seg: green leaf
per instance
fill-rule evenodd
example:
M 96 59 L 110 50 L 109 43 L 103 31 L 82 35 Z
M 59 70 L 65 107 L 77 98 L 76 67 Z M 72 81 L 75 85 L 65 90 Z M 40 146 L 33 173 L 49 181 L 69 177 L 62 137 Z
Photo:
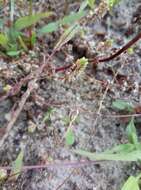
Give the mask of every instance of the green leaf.
M 134 150 L 135 150 L 135 145 L 133 144 L 128 143 L 126 144 L 121 144 L 116 146 L 109 150 L 104 151 L 104 153 L 112 154 L 117 153 L 128 153 Z
M 8 44 L 8 39 L 7 35 L 6 35 L 2 33 L 0 33 L 0 45 L 5 48 Z
M 94 8 L 95 1 L 96 0 L 88 0 L 88 4 L 92 10 L 93 6 Z
M 54 109 L 50 107 L 49 107 L 47 112 L 45 114 L 43 120 L 43 122 L 47 122 L 47 121 L 51 120 L 51 116 L 55 110 L 56 109 Z
M 66 116 L 62 118 L 62 122 L 63 121 L 65 126 L 68 126 L 71 121 L 70 117 L 68 116 Z
M 132 118 L 126 129 L 127 134 L 129 142 L 135 145 L 139 144 L 138 143 L 138 139 L 136 129 L 134 123 L 134 119 Z
M 88 0 L 86 0 L 82 2 L 80 6 L 79 11 L 82 11 L 86 8 L 88 4 Z
M 50 33 L 56 31 L 57 31 L 57 30 L 59 27 L 59 23 L 57 22 L 52 22 L 47 25 L 43 27 L 39 30 L 39 34 L 42 35 L 40 34 Z
M 16 30 L 21 30 L 31 26 L 34 24 L 35 24 L 41 19 L 48 17 L 53 13 L 51 12 L 46 12 L 44 13 L 39 13 L 32 15 L 22 17 L 18 19 L 15 23 L 15 25 L 14 25 Z
M 8 51 L 6 54 L 12 57 L 18 56 L 21 52 L 21 50 L 17 51 Z
M 134 151 L 127 153 L 112 154 L 108 154 L 100 153 L 99 154 L 87 152 L 88 151 L 79 150 L 75 150 L 74 152 L 82 156 L 88 157 L 91 160 L 102 160 L 117 161 L 136 161 L 141 160 L 141 151 Z
M 36 42 L 36 33 L 34 32 L 32 32 L 31 40 L 31 44 L 34 45 Z
M 117 100 L 112 103 L 112 107 L 113 107 L 119 110 L 124 110 L 133 111 L 133 105 L 132 104 L 127 102 L 123 100 Z
M 66 16 L 62 19 L 60 19 L 60 20 L 56 22 L 52 22 L 47 25 L 43 27 L 39 30 L 39 35 L 45 34 L 46 33 L 50 33 L 58 30 L 59 26 L 65 25 L 69 25 L 77 21 L 86 15 L 86 12 L 82 11 L 78 11 L 80 12 L 69 14 L 71 15 Z
M 16 43 L 17 38 L 21 35 L 21 32 L 17 31 L 14 27 L 10 27 L 7 33 L 7 34 L 9 38 L 10 43 L 15 45 Z
M 4 25 L 4 23 L 3 19 L 0 19 L 0 29 L 2 29 Z
M 68 129 L 65 135 L 66 143 L 68 145 L 72 145 L 75 141 L 75 139 L 74 134 L 71 128 L 68 128 Z
M 15 0 L 10 0 L 10 19 L 13 24 L 14 18 L 14 12 L 15 4 Z
M 108 5 L 110 9 L 111 9 L 121 1 L 122 0 L 107 0 Z
M 12 174 L 16 174 L 15 177 L 16 180 L 20 174 L 23 164 L 23 160 L 24 154 L 23 150 L 21 150 L 16 159 L 12 164 Z
M 28 51 L 28 49 L 25 43 L 24 42 L 24 41 L 20 35 L 19 37 L 18 35 L 19 43 L 24 50 L 27 51 Z
M 66 16 L 62 19 L 59 21 L 59 24 L 63 25 L 70 24 L 71 24 L 79 20 L 86 15 L 86 11 L 80 11 L 78 12 L 69 14 L 71 15 Z
M 140 190 L 138 183 L 138 179 L 137 181 L 136 177 L 132 176 L 130 176 L 123 186 L 121 190 Z
M 79 31 L 80 31 L 80 26 L 77 24 L 73 24 L 73 25 L 69 27 L 69 28 L 65 30 L 63 34 L 61 36 L 58 42 L 55 47 L 56 50 L 60 49 L 63 45 L 73 38 L 75 34 Z

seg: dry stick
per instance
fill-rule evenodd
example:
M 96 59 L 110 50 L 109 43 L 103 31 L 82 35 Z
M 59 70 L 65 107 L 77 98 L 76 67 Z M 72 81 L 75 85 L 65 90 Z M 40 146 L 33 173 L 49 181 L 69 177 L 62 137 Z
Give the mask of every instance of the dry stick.
M 52 52 L 50 56 L 48 56 L 47 61 L 45 55 L 44 58 L 43 65 L 37 70 L 36 71 L 34 74 L 35 74 L 35 78 L 29 82 L 29 83 L 28 87 L 26 91 L 23 95 L 19 103 L 19 106 L 18 107 L 13 114 L 13 116 L 7 126 L 5 135 L 4 135 L 0 141 L 0 148 L 1 148 L 6 138 L 7 138 L 10 131 L 12 127 L 16 121 L 22 110 L 26 101 L 29 97 L 31 93 L 37 86 L 37 84 L 36 84 L 38 79 L 42 73 L 44 69 L 45 68 L 47 63 L 49 63 L 49 62 L 57 51 L 69 40 L 69 35 L 71 35 L 71 32 L 75 32 L 72 30 L 75 28 L 72 28 L 62 40 L 61 42 L 61 40 L 57 43 Z M 52 72 L 55 72 L 55 69 L 52 68 Z M 74 27 L 76 27 L 75 25 Z
M 23 95 L 18 105 L 18 107 L 14 112 L 12 115 L 12 117 L 6 128 L 6 131 L 4 135 L 0 141 L 0 148 L 1 148 L 4 142 L 8 136 L 10 131 L 12 127 L 16 121 L 22 110 L 24 106 L 24 105 L 29 97 L 31 93 L 37 86 L 37 84 L 36 83 L 38 78 L 42 72 L 47 63 L 51 60 L 56 51 L 55 49 L 50 56 L 49 56 L 47 60 L 46 60 L 44 56 L 44 60 L 43 64 L 39 70 L 38 69 L 36 73 L 35 74 L 35 76 L 36 74 L 35 79 L 31 80 L 29 83 L 28 87 L 26 91 Z
M 80 113 L 88 113 L 92 116 L 99 116 L 103 118 L 121 118 L 136 117 L 141 117 L 141 113 L 137 113 L 123 114 L 119 115 L 115 114 L 101 114 L 103 113 L 98 114 L 95 112 L 89 110 L 81 106 L 76 106 L 78 105 L 74 106 L 67 106 L 67 105 L 64 107 L 71 109 L 76 109 L 80 112 L 78 113 L 82 112 Z
M 68 177 L 64 179 L 62 183 L 56 188 L 53 190 L 59 190 L 61 187 L 62 189 L 62 187 L 70 178 L 75 171 L 77 169 L 73 169 L 70 173 Z
M 30 95 L 31 91 L 32 92 L 36 85 L 35 86 L 36 82 L 36 79 L 33 79 L 35 80 L 29 82 L 29 85 L 27 90 L 23 95 L 20 102 L 19 103 L 18 108 L 13 112 L 12 117 L 9 123 L 8 124 L 4 135 L 0 141 L 0 146 L 1 148 L 4 142 L 8 136 L 9 132 L 16 121 L 19 115 L 22 110 L 24 105 L 26 102 L 26 101 Z
M 19 108 L 14 112 L 14 116 L 8 124 L 7 127 L 5 135 L 3 137 L 0 142 L 0 146 L 1 148 L 10 131 L 13 125 L 16 121 L 20 113 L 21 112 L 26 101 L 35 87 L 36 86 L 37 78 L 39 77 L 43 70 L 46 65 L 46 63 L 44 63 L 39 70 L 38 70 L 36 74 L 36 78 L 31 81 L 30 80 L 30 84 L 27 90 L 23 96 L 22 97 L 21 101 L 19 103 Z M 141 37 L 141 32 L 130 41 L 122 48 L 114 54 L 110 56 L 107 58 L 99 58 L 89 59 L 89 61 L 96 62 L 102 62 L 109 61 L 118 56 L 125 51 L 131 46 L 138 41 Z M 100 114 L 101 109 L 103 102 L 104 98 L 105 100 L 105 95 L 106 95 L 109 88 L 109 84 L 106 89 L 101 102 L 99 107 L 97 115 L 98 114 Z M 51 59 L 57 50 L 58 49 L 54 50 L 50 56 L 48 57 L 47 62 L 48 63 Z M 63 67 L 59 69 L 56 70 L 56 72 L 62 71 L 67 69 L 71 66 L 69 65 L 70 66 Z M 94 127 L 96 125 L 98 117 L 97 117 L 94 123 Z
M 118 74 L 120 69 L 123 68 L 124 64 L 121 65 L 121 66 L 117 71 L 114 76 L 112 80 L 107 86 L 105 90 L 101 100 L 99 106 L 97 113 L 98 116 L 96 118 L 93 125 L 93 127 L 94 129 L 98 121 L 99 117 L 100 116 L 103 103 L 109 89 L 112 83 L 113 85 L 114 81 L 116 78 Z
M 109 61 L 113 59 L 118 56 L 124 52 L 131 46 L 138 41 L 141 37 L 141 33 L 140 33 L 137 35 L 130 41 L 124 46 L 115 53 L 108 57 L 104 58 L 98 57 L 100 56 L 90 59 L 89 58 L 89 62 L 92 62 L 93 64 L 98 63 Z M 10 92 L 13 92 L 13 90 L 15 95 L 17 92 L 18 94 L 18 90 L 15 91 L 14 87 L 15 88 L 14 86 L 7 94 L 1 97 L 0 96 L 0 101 L 2 101 L 8 97 L 12 95 L 14 95 Z M 71 64 L 69 64 L 69 65 L 61 67 L 55 69 L 55 73 L 60 72 L 62 72 L 68 69 L 73 65 Z M 16 85 L 16 87 L 20 89 L 23 84 L 24 83 L 19 83 L 19 86 Z M 28 76 L 25 78 L 26 79 Z
M 94 61 L 95 63 L 95 61 L 99 63 L 100 62 L 104 62 L 109 61 L 113 59 L 118 56 L 124 52 L 131 46 L 138 41 L 141 37 L 141 32 L 137 35 L 123 47 L 120 49 L 114 54 L 106 58 L 100 58 L 90 59 L 90 61 Z M 102 100 L 100 102 L 99 108 L 97 112 L 98 115 L 100 115 L 103 103 L 104 100 L 107 94 L 108 89 L 109 89 L 111 84 L 113 83 L 116 78 L 117 74 L 118 74 L 119 70 L 120 69 L 124 66 L 122 64 L 121 66 L 115 74 L 114 78 L 113 79 L 108 86 L 107 86 L 105 91 L 102 97 Z M 94 126 L 94 129 L 96 125 L 99 117 L 97 116 L 94 122 L 93 128 Z

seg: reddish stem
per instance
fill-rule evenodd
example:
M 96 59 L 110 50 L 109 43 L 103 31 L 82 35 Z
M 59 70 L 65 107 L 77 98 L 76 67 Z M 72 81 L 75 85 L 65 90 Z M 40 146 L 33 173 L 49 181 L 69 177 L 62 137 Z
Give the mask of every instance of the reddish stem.
M 109 61 L 113 59 L 123 53 L 134 44 L 141 38 L 141 32 L 138 34 L 124 46 L 115 53 L 108 57 L 103 58 L 99 57 L 100 56 L 90 59 L 89 60 L 89 61 L 95 63 L 93 64 L 97 63 Z M 72 66 L 72 64 L 70 64 L 70 65 L 62 67 L 56 69 L 55 72 L 60 72 L 61 70 L 61 72 L 66 70 Z
M 108 57 L 104 58 L 100 58 L 96 59 L 99 61 L 97 62 L 102 62 L 109 61 L 113 59 L 118 56 L 124 52 L 134 44 L 141 38 L 141 32 L 138 34 L 124 46 L 115 53 Z
M 63 67 L 56 68 L 55 70 L 56 74 L 58 72 L 62 72 L 68 69 L 73 65 L 71 64 L 68 65 Z

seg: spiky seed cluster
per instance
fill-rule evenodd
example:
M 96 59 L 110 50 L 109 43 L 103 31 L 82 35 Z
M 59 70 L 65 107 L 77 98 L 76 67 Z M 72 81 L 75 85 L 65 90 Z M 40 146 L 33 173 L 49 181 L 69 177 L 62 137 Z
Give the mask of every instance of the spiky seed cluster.
M 88 59 L 84 58 L 86 57 L 81 57 L 83 58 L 78 59 L 72 66 L 69 70 L 65 77 L 65 81 L 71 81 L 75 79 L 84 73 L 85 70 L 87 65 L 88 65 Z

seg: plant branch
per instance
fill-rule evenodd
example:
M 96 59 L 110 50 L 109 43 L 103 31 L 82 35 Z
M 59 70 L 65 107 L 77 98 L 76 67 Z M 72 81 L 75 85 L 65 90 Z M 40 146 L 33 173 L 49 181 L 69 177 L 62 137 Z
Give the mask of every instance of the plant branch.
M 94 62 L 94 64 L 97 60 L 97 63 L 109 61 L 117 57 L 121 54 L 123 53 L 134 44 L 139 40 L 140 40 L 141 36 L 141 32 L 138 34 L 124 46 L 115 53 L 108 57 L 102 58 L 100 57 L 89 59 L 90 62 Z

